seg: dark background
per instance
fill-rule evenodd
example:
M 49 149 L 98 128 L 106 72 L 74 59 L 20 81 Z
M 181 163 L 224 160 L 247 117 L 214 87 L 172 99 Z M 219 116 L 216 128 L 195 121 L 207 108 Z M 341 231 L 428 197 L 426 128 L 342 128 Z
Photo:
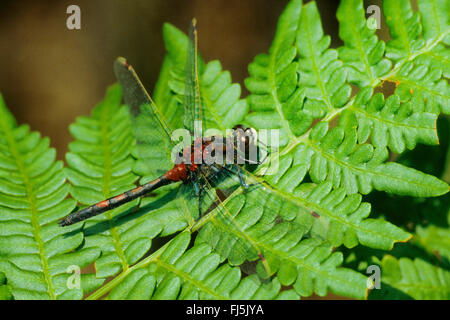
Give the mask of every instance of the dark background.
M 199 29 L 199 49 L 206 61 L 219 59 L 225 69 L 230 70 L 233 81 L 242 84 L 247 74 L 247 66 L 257 54 L 267 52 L 275 32 L 277 20 L 289 0 L 111 0 L 29 1 L 18 0 L 14 1 L 0 1 L 0 91 L 9 109 L 20 123 L 28 123 L 32 128 L 51 138 L 51 146 L 56 147 L 59 159 L 63 159 L 71 138 L 67 127 L 80 115 L 88 115 L 92 109 L 103 97 L 106 87 L 115 82 L 112 65 L 117 56 L 124 56 L 135 67 L 145 86 L 151 90 L 156 82 L 165 52 L 162 36 L 162 26 L 164 22 L 169 22 L 186 32 L 192 16 L 197 18 Z M 332 37 L 332 48 L 342 43 L 338 37 L 338 27 L 335 15 L 339 1 L 335 0 L 317 0 L 325 32 Z M 76 3 L 81 9 L 81 30 L 67 30 L 66 25 L 66 7 Z M 365 6 L 375 3 L 380 5 L 379 1 L 366 1 Z M 243 97 L 248 94 L 243 86 Z

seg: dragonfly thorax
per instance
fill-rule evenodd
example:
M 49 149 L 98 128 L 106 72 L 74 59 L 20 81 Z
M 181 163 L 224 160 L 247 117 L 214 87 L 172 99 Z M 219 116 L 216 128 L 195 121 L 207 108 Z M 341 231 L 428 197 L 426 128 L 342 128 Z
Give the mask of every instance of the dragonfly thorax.
M 201 138 L 197 138 L 190 146 L 185 148 L 178 154 L 174 167 L 165 174 L 166 178 L 172 181 L 188 181 L 193 179 L 200 172 L 207 176 L 228 164 L 236 164 L 255 163 L 250 161 L 249 157 L 251 148 L 256 146 L 256 133 L 254 129 L 250 128 L 245 128 L 241 125 L 238 125 L 233 128 L 233 134 L 227 138 L 220 136 L 213 136 Z

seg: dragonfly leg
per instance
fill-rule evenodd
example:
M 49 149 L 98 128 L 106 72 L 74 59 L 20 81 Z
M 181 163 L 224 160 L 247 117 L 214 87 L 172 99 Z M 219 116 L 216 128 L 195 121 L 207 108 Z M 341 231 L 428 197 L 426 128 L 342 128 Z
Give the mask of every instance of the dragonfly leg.
M 220 169 L 213 165 L 212 165 L 208 167 L 213 168 L 211 169 L 217 173 L 221 172 L 220 171 Z
M 244 188 L 245 189 L 247 189 L 254 184 L 250 185 L 245 182 L 245 180 L 243 172 L 240 166 L 236 164 L 233 164 L 233 167 L 237 169 L 237 175 L 239 179 L 240 183 Z M 236 172 L 225 166 L 222 167 L 222 168 L 232 174 L 236 174 Z
M 201 216 L 201 212 L 202 194 L 202 189 L 199 184 L 198 180 L 197 180 L 193 182 L 194 189 L 197 197 L 198 197 L 198 212 L 200 218 Z
M 193 180 L 193 185 L 196 196 L 198 196 L 200 191 L 199 184 L 197 180 L 195 180 L 194 182 Z
M 270 152 L 266 145 L 261 142 L 259 143 L 264 146 L 266 150 L 266 153 L 263 159 L 261 160 L 255 161 L 257 162 L 253 164 L 255 164 L 260 165 L 264 163 L 268 157 L 270 153 Z
M 254 160 L 248 159 L 244 157 L 242 158 L 240 158 L 246 162 L 244 163 L 256 165 L 260 165 L 264 163 L 268 157 L 270 153 L 267 148 L 266 150 L 267 152 L 262 160 Z
M 257 160 L 257 165 L 259 165 L 265 162 L 268 157 L 270 153 L 271 152 L 267 152 L 263 159 L 258 161 Z
M 251 186 L 245 182 L 244 175 L 240 166 L 235 164 L 234 166 L 237 168 L 238 175 L 241 185 L 246 189 L 247 189 Z
M 198 212 L 200 218 L 202 214 L 202 205 L 201 207 L 202 203 L 202 188 L 199 189 L 198 198 Z

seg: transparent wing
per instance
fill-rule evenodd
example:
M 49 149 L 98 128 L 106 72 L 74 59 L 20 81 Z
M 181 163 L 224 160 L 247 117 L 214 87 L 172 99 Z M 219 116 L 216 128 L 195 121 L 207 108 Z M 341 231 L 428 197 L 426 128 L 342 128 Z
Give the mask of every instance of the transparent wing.
M 265 278 L 276 272 L 289 249 L 299 245 L 307 240 L 308 247 L 312 248 L 322 245 L 327 238 L 328 228 L 328 221 L 295 201 L 287 195 L 279 193 L 256 177 L 247 172 L 245 176 L 246 180 L 251 186 L 247 189 L 240 187 L 239 177 L 228 174 L 226 179 L 218 184 L 216 188 L 227 188 L 233 193 L 223 201 L 217 197 L 210 186 L 204 190 L 210 198 L 216 198 L 217 206 L 210 212 L 204 215 L 195 226 L 195 230 L 200 230 L 196 241 L 203 241 L 212 245 L 221 256 L 232 264 L 240 266 L 246 261 L 258 261 L 257 269 L 260 276 Z
M 137 144 L 135 152 L 138 159 L 136 170 L 141 176 L 146 176 L 145 180 L 153 179 L 157 176 L 170 169 L 173 164 L 171 160 L 171 154 L 173 146 L 171 135 L 172 131 L 160 110 L 153 101 L 147 92 L 135 71 L 126 61 L 123 57 L 118 57 L 114 64 L 114 71 L 117 78 L 122 87 L 125 102 L 130 108 L 133 120 L 133 129 Z
M 190 132 L 194 132 L 194 126 L 196 122 L 200 126 L 200 123 L 194 121 L 202 121 L 202 117 L 201 98 L 199 90 L 198 65 L 198 60 L 197 27 L 195 17 L 191 22 L 189 31 L 189 35 L 186 59 L 186 66 L 185 91 L 183 99 L 184 111 L 184 125 Z
M 143 85 L 133 67 L 127 63 L 126 59 L 122 57 L 118 57 L 114 64 L 114 71 L 117 78 L 122 87 L 125 102 L 129 105 L 131 114 L 135 117 L 139 115 L 144 109 L 149 111 L 152 116 L 152 122 L 157 123 L 170 141 L 172 131 L 161 112 L 153 101 Z M 146 108 L 142 108 L 143 104 L 147 106 Z

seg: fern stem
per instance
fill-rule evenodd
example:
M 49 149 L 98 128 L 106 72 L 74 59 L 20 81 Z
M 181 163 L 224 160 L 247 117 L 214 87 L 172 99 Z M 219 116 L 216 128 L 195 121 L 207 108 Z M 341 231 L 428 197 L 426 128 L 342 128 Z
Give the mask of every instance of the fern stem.
M 113 279 L 109 282 L 101 287 L 96 291 L 92 293 L 92 294 L 85 298 L 85 300 L 97 300 L 104 296 L 106 294 L 122 281 L 133 269 L 132 267 L 123 271 Z
M 196 287 L 203 291 L 204 292 L 206 292 L 220 300 L 225 300 L 228 298 L 223 296 L 219 295 L 214 291 L 207 287 L 202 284 L 202 282 L 198 281 L 191 277 L 187 273 L 183 272 L 181 272 L 177 269 L 161 260 L 156 259 L 155 262 L 156 264 L 172 273 L 177 275 L 191 283 Z

